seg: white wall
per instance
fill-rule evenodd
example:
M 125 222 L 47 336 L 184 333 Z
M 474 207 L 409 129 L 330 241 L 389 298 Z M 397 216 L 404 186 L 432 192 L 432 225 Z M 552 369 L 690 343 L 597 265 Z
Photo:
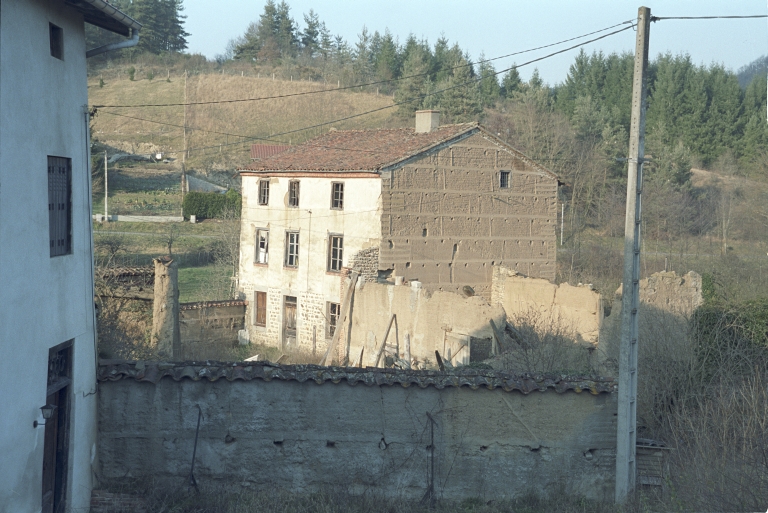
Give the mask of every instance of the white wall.
M 328 233 L 344 235 L 343 265 L 347 267 L 357 251 L 378 246 L 381 238 L 381 180 L 378 175 L 372 173 L 369 177 L 270 177 L 269 206 L 258 205 L 258 177 L 245 175 L 242 179 L 243 201 L 240 253 L 240 289 L 250 303 L 247 323 L 253 341 L 273 345 L 279 345 L 282 328 L 282 298 L 287 294 L 298 298 L 298 344 L 306 348 L 311 347 L 311 323 L 317 326 L 318 346 L 325 347 L 325 302 L 340 302 L 340 274 L 327 271 Z M 300 230 L 299 265 L 296 269 L 284 267 L 285 230 Z M 257 227 L 270 229 L 269 262 L 267 266 L 255 264 L 255 234 Z M 254 291 L 266 291 L 268 295 L 267 324 L 265 328 L 253 326 Z M 331 210 L 331 182 L 344 182 L 344 210 Z M 300 180 L 300 200 L 298 208 L 288 207 L 288 184 L 291 179 Z
M 71 386 L 70 443 L 67 495 L 71 511 L 87 511 L 91 487 L 91 458 L 95 451 L 95 394 L 95 373 L 90 202 L 85 119 L 82 108 L 87 102 L 84 26 L 82 16 L 59 0 L 29 0 L 0 2 L 0 384 L 2 388 L 0 399 L 0 511 L 17 512 L 40 511 L 41 503 L 44 427 L 33 428 L 33 421 L 42 420 L 39 407 L 46 403 L 48 349 L 74 338 L 73 382 Z M 51 258 L 48 253 L 47 155 L 72 158 L 73 254 Z M 64 29 L 64 60 L 50 56 L 49 21 Z

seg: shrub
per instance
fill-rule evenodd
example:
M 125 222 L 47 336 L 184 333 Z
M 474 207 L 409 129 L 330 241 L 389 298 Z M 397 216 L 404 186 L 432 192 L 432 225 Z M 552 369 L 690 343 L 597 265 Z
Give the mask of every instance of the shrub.
M 146 73 L 146 78 L 150 81 L 152 81 L 154 77 L 154 73 L 152 70 L 148 70 Z
M 235 212 L 236 216 L 239 217 L 241 209 L 241 195 L 234 190 L 230 190 L 225 194 L 201 192 L 190 192 L 185 195 L 183 203 L 183 214 L 185 218 L 195 215 L 199 219 L 209 219 L 218 217 L 225 211 Z

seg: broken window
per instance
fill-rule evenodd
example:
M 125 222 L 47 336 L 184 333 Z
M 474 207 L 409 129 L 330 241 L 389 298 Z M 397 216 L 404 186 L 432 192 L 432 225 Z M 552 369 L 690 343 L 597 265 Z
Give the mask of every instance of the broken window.
M 300 182 L 296 180 L 290 180 L 289 183 L 289 207 L 299 207 L 299 200 Z
M 268 264 L 268 254 L 269 234 L 269 230 L 263 229 L 256 229 L 256 264 Z
M 334 336 L 339 319 L 340 313 L 340 304 L 331 302 L 327 302 L 327 312 L 326 316 L 327 320 L 327 327 L 326 331 L 327 335 L 327 338 L 331 338 Z
M 266 308 L 267 292 L 255 291 L 255 295 L 254 322 L 255 325 L 265 327 L 266 325 Z
M 67 158 L 48 156 L 48 199 L 49 221 L 49 244 L 51 257 L 72 254 L 72 182 L 71 159 Z
M 298 267 L 299 257 L 299 232 L 290 232 L 286 232 L 285 264 L 286 267 Z
M 259 180 L 259 205 L 268 205 L 269 199 L 269 180 L 265 179 Z
M 499 186 L 501 189 L 510 188 L 510 178 L 511 172 L 509 171 L 500 171 L 499 174 Z
M 49 22 L 50 55 L 58 59 L 63 60 L 63 29 Z
M 343 210 L 344 194 L 344 183 L 338 182 L 332 182 L 332 198 L 331 207 L 332 209 Z
M 328 263 L 328 271 L 338 272 L 341 271 L 343 258 L 343 235 L 330 235 L 329 238 Z

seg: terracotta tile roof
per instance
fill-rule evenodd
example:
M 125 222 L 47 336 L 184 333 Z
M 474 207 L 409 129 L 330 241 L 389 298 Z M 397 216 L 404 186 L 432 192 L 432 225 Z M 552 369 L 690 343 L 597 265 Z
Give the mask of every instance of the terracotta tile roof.
M 157 384 L 165 376 L 179 382 L 183 379 L 215 381 L 221 379 L 250 381 L 255 380 L 270 381 L 275 380 L 304 382 L 311 380 L 318 384 L 337 384 L 343 380 L 352 386 L 362 384 L 367 386 L 396 385 L 407 387 L 414 385 L 424 388 L 432 386 L 439 389 L 466 386 L 472 389 L 501 389 L 508 392 L 517 391 L 526 394 L 536 391 L 542 392 L 551 389 L 561 394 L 570 390 L 579 393 L 585 391 L 591 394 L 612 393 L 618 389 L 614 378 L 598 377 L 524 374 L 520 375 L 498 371 L 471 369 L 455 369 L 450 372 L 401 370 L 373 368 L 329 367 L 313 365 L 281 365 L 269 362 L 162 362 L 110 360 L 100 360 L 97 375 L 99 381 L 113 381 L 129 379 Z
M 250 154 L 252 159 L 262 159 L 267 158 L 280 153 L 290 148 L 290 145 L 276 145 L 256 144 L 252 144 Z
M 240 170 L 243 171 L 377 171 L 420 153 L 428 149 L 457 137 L 478 127 L 477 123 L 458 124 L 442 126 L 428 133 L 415 133 L 414 128 L 331 131 L 300 145 L 293 146 L 280 154 L 260 160 Z

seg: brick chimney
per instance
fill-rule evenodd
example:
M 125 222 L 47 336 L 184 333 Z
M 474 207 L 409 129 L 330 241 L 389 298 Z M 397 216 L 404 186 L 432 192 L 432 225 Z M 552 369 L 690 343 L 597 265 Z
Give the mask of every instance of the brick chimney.
M 415 133 L 428 133 L 439 127 L 439 121 L 440 113 L 436 110 L 421 110 L 415 112 Z

